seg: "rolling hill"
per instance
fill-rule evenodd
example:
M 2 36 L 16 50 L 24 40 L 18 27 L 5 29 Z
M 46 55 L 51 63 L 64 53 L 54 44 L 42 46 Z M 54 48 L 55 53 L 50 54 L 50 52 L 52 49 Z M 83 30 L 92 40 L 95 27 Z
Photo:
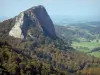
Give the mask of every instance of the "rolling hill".
M 56 32 L 59 37 L 66 41 L 66 40 L 70 40 L 70 43 L 72 43 L 72 48 L 73 46 L 76 50 L 87 53 L 88 52 L 92 51 L 91 50 L 100 46 L 100 29 L 99 31 L 100 27 L 100 22 L 88 22 L 86 23 L 80 23 L 72 24 L 65 26 L 59 26 L 55 25 Z M 98 53 L 95 53 L 91 52 L 90 54 L 97 57 L 100 57 L 99 55 L 99 51 L 97 56 L 96 54 Z

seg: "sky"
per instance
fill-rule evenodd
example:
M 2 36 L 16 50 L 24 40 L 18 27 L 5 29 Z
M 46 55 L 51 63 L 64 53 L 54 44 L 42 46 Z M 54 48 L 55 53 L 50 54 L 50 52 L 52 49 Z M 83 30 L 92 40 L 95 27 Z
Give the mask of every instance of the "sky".
M 79 19 L 100 19 L 100 0 L 0 0 L 0 18 L 5 17 L 13 17 L 17 15 L 21 12 L 33 6 L 42 5 L 45 7 L 50 16 L 55 15 L 66 15 L 64 16 L 76 19 L 78 18 Z

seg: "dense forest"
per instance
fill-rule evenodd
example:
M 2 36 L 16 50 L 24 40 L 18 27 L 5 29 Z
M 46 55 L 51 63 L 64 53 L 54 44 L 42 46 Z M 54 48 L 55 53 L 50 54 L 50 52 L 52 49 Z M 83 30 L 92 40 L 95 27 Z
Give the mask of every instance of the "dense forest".
M 47 36 L 44 36 L 43 34 L 37 27 L 31 28 L 30 29 L 28 32 L 30 32 L 33 37 L 33 38 L 29 35 L 27 35 L 28 39 L 24 40 L 14 38 L 8 35 L 9 30 L 12 28 L 14 21 L 14 19 L 10 19 L 5 21 L 1 23 L 0 24 L 0 57 L 0 75 L 98 75 L 100 74 L 99 69 L 100 71 L 100 59 L 98 58 L 96 58 L 90 55 L 84 54 L 86 53 L 79 52 L 72 47 L 71 46 L 71 42 L 67 41 L 69 40 L 64 41 L 58 37 L 59 38 L 53 39 Z

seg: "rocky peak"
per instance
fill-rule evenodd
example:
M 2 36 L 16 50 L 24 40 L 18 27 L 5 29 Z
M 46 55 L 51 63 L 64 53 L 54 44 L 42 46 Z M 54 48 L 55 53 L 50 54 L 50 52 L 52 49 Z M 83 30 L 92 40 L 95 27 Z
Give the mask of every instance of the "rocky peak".
M 23 12 L 21 12 L 17 17 L 16 15 L 16 20 L 14 25 L 11 30 L 10 29 L 9 35 L 14 37 L 17 38 L 25 39 L 28 33 L 27 32 L 30 26 L 32 27 L 36 26 L 41 29 L 42 32 L 43 30 L 44 35 L 51 37 L 56 37 L 56 35 L 53 23 L 48 14 L 46 11 L 46 10 L 43 6 L 39 5 L 40 6 L 35 6 Z

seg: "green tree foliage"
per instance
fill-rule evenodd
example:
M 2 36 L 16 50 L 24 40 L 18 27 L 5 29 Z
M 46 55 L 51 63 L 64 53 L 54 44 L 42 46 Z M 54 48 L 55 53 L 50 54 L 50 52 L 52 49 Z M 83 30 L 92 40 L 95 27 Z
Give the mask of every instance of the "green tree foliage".
M 88 71 L 90 72 L 88 74 L 92 75 L 93 74 L 98 74 L 100 73 L 95 70 L 93 72 L 94 68 L 98 70 L 99 70 L 100 64 L 100 60 L 99 58 L 95 58 L 91 56 L 88 56 L 87 54 L 75 51 L 70 45 L 70 42 L 68 41 L 63 41 L 63 40 L 58 38 L 54 39 L 50 38 L 51 37 L 44 36 L 44 35 L 41 30 L 38 29 L 38 27 L 30 28 L 29 32 L 28 30 L 27 39 L 25 40 L 17 39 L 7 35 L 12 26 L 14 21 L 11 19 L 5 22 L 1 23 L 0 24 L 0 29 L 1 27 L 0 34 L 0 74 L 3 75 L 82 75 L 80 74 L 86 75 Z M 98 73 L 95 73 L 96 72 Z

